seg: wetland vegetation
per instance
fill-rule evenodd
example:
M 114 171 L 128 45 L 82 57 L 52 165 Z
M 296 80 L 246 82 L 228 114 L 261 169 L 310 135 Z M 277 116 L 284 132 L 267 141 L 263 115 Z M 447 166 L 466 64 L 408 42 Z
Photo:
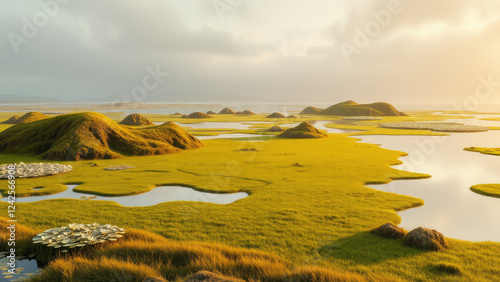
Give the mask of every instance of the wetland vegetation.
M 272 281 L 300 279 L 312 281 L 449 280 L 492 280 L 500 275 L 500 244 L 493 242 L 469 242 L 447 238 L 447 248 L 436 252 L 415 249 L 405 245 L 403 239 L 392 240 L 373 235 L 369 231 L 385 223 L 400 224 L 401 218 L 395 212 L 424 205 L 423 201 L 417 198 L 374 190 L 365 186 L 369 183 L 387 183 L 395 180 L 427 178 L 427 174 L 410 172 L 392 168 L 405 153 L 381 148 L 375 145 L 358 142 L 348 134 L 326 134 L 327 138 L 297 139 L 274 138 L 275 132 L 265 141 L 221 139 L 204 140 L 205 146 L 175 154 L 142 156 L 123 156 L 113 159 L 58 161 L 73 166 L 71 173 L 18 181 L 17 192 L 19 196 L 42 195 L 58 193 L 67 189 L 66 185 L 80 184 L 74 191 L 96 195 L 123 196 L 148 192 L 158 186 L 181 185 L 200 191 L 223 193 L 246 192 L 249 196 L 227 205 L 198 202 L 163 202 L 154 206 L 126 207 L 110 201 L 75 199 L 55 199 L 31 203 L 17 202 L 22 230 L 30 230 L 22 244 L 28 252 L 32 248 L 29 237 L 44 230 L 73 222 L 111 224 L 126 228 L 131 237 L 121 243 L 107 245 L 98 250 L 73 257 L 62 257 L 51 262 L 33 281 L 45 281 L 48 277 L 90 279 L 97 277 L 110 278 L 118 271 L 136 279 L 155 277 L 162 279 L 182 281 L 202 270 L 228 277 Z M 377 128 L 378 120 L 363 120 L 347 124 L 327 124 L 332 127 L 363 128 L 358 134 L 382 134 L 388 130 L 393 134 L 436 135 L 430 131 Z M 291 122 L 269 122 L 265 115 L 246 116 L 248 122 L 257 122 L 248 129 L 211 129 L 207 132 L 229 135 L 240 132 L 265 134 L 270 127 Z M 40 154 L 1 154 L 3 163 L 40 161 Z M 414 116 L 384 117 L 383 121 L 436 120 L 444 117 Z M 241 115 L 227 114 L 214 117 L 217 122 L 245 122 Z M 340 121 L 343 117 L 299 116 L 292 121 L 323 120 Z M 145 115 L 154 122 L 166 122 L 181 119 L 168 115 Z M 104 167 L 125 164 L 134 167 L 126 170 L 106 171 Z M 148 130 L 162 126 L 148 126 L 132 130 Z M 312 130 L 312 126 L 305 123 L 297 127 Z M 6 211 L 6 203 L 1 201 L 0 206 Z M 493 263 L 484 265 L 485 258 Z M 5 133 L 14 130 L 5 127 Z

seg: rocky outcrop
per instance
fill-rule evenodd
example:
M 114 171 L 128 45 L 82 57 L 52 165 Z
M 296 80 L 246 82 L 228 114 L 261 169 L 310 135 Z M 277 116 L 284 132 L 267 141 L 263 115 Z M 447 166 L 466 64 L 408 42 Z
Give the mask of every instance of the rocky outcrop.
M 407 234 L 404 240 L 404 243 L 409 246 L 425 250 L 433 250 L 435 251 L 444 249 L 449 247 L 449 246 L 443 234 L 435 230 L 425 228 L 421 227 L 418 227 Z
M 370 231 L 372 233 L 379 236 L 387 238 L 396 239 L 400 239 L 404 237 L 406 233 L 406 230 L 391 223 L 386 223 Z
M 72 171 L 72 166 L 54 163 L 27 163 L 19 162 L 21 163 L 15 164 L 16 170 L 15 178 L 29 178 L 60 174 Z M 8 178 L 8 167 L 11 164 L 4 164 L 0 166 L 0 179 L 4 179 Z

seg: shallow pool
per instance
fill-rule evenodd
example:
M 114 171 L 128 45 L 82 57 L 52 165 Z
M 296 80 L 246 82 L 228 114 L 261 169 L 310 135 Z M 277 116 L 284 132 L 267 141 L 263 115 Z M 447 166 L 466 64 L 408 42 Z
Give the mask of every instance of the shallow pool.
M 248 194 L 244 192 L 232 193 L 217 193 L 201 192 L 188 187 L 176 186 L 163 186 L 157 187 L 150 191 L 141 194 L 125 196 L 95 196 L 91 194 L 73 191 L 79 185 L 67 185 L 68 189 L 59 193 L 49 195 L 22 197 L 17 197 L 15 202 L 20 203 L 35 202 L 43 200 L 57 199 L 68 198 L 66 199 L 97 200 L 113 201 L 123 206 L 131 207 L 150 206 L 156 205 L 164 202 L 179 201 L 187 201 L 206 202 L 218 204 L 228 204 L 244 198 L 248 196 Z M 81 197 L 97 197 L 94 199 L 85 199 Z M 2 201 L 7 201 L 7 197 L 5 197 L 0 199 Z

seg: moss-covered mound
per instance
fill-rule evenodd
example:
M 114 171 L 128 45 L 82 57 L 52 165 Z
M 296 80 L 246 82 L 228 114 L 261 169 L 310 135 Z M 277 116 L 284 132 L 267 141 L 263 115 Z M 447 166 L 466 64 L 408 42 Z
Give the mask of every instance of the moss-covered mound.
M 58 116 L 34 122 L 14 125 L 0 133 L 0 153 L 35 155 L 47 160 L 70 160 L 116 158 L 123 156 L 142 155 L 156 155 L 173 153 L 181 150 L 202 147 L 203 143 L 188 133 L 176 124 L 166 123 L 160 126 L 136 129 L 123 126 L 101 114 L 92 112 L 83 112 Z
M 212 115 L 217 114 L 217 113 L 213 111 L 209 111 L 205 113 L 208 115 Z
M 318 114 L 325 109 L 321 109 L 316 107 L 308 106 L 310 107 L 307 107 L 300 112 L 300 114 Z
M 236 112 L 232 110 L 231 109 L 226 107 L 227 108 L 225 108 L 218 113 L 220 114 L 235 114 Z
M 195 118 L 199 119 L 210 118 L 212 117 L 202 112 L 194 112 L 188 115 L 183 115 L 182 118 Z
M 391 105 L 387 103 L 380 102 L 369 104 L 358 104 L 355 102 L 350 100 L 344 102 L 333 105 L 322 111 L 318 114 L 325 115 L 348 116 L 405 116 L 407 115 L 397 110 Z
M 10 118 L 6 121 L 2 122 L 4 124 L 10 124 L 27 123 L 44 119 L 48 118 L 50 117 L 39 112 L 29 112 L 24 115 L 20 117 L 14 116 Z
M 329 136 L 321 132 L 313 126 L 307 122 L 303 122 L 297 126 L 293 128 L 288 129 L 279 135 L 277 136 L 284 138 L 320 138 L 327 137 Z
M 1 124 L 16 124 L 16 121 L 21 117 L 19 116 L 13 116 L 11 117 L 7 120 L 0 123 Z
M 154 125 L 153 123 L 143 116 L 139 114 L 132 114 L 130 115 L 129 115 L 120 122 L 120 124 L 128 125 L 133 126 L 137 126 Z
M 271 114 L 266 117 L 267 118 L 284 118 L 286 117 L 282 114 L 277 112 L 275 112 Z
M 243 110 L 245 111 L 238 112 L 235 114 L 248 115 L 255 115 L 255 113 L 249 110 Z

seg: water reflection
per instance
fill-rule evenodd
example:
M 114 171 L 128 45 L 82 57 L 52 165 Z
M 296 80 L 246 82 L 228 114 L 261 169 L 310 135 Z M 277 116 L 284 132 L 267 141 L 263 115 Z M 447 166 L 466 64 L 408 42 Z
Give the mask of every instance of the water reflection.
M 30 277 L 40 272 L 42 268 L 38 266 L 36 260 L 20 259 L 16 259 L 16 267 L 14 275 L 8 272 L 9 269 L 7 263 L 9 262 L 9 258 L 7 258 L 5 252 L 0 255 L 0 271 L 3 273 L 0 277 L 0 281 L 26 281 Z
M 477 184 L 492 183 L 500 183 L 500 157 L 464 151 L 463 148 L 472 146 L 481 147 L 500 147 L 500 131 L 489 131 L 478 133 L 454 133 L 444 137 L 418 136 L 360 136 L 363 142 L 380 144 L 385 148 L 410 153 L 405 157 L 401 158 L 403 164 L 394 167 L 399 169 L 431 174 L 431 179 L 394 181 L 384 185 L 368 185 L 375 189 L 416 197 L 425 200 L 424 206 L 399 212 L 402 219 L 402 227 L 409 229 L 421 226 L 437 229 L 449 237 L 474 241 L 481 241 L 485 240 L 500 241 L 500 225 L 497 221 L 500 217 L 500 199 L 479 195 L 469 190 L 470 186 Z M 485 121 L 463 119 L 465 124 L 484 125 Z

